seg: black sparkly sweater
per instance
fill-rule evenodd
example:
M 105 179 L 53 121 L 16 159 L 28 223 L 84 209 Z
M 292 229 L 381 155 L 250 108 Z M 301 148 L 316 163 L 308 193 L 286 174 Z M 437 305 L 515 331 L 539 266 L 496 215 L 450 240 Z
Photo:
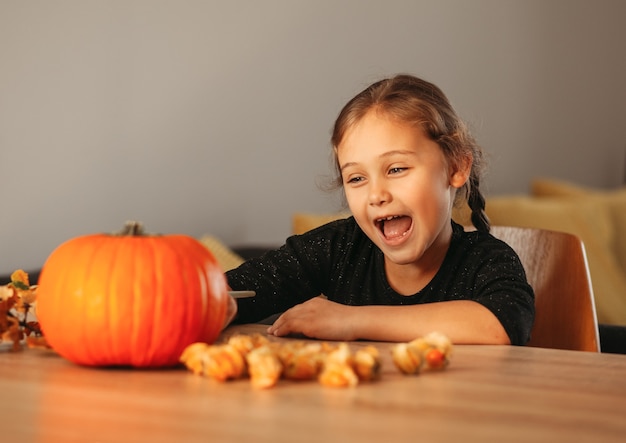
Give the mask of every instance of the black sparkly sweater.
M 386 278 L 382 251 L 361 231 L 353 217 L 335 221 L 303 234 L 289 237 L 283 246 L 246 262 L 239 267 L 226 273 L 229 285 L 234 290 L 255 290 L 257 297 L 238 300 L 237 323 L 257 322 L 273 314 L 282 312 L 313 297 L 323 294 L 330 300 L 347 305 L 408 305 L 453 300 L 473 300 L 487 307 L 500 320 L 513 345 L 524 345 L 529 339 L 534 319 L 534 293 L 527 281 L 523 267 L 517 255 L 507 244 L 484 232 L 464 232 L 461 226 L 453 222 L 453 233 L 451 243 L 441 267 L 429 284 L 416 294 L 408 296 L 399 294 L 391 288 Z

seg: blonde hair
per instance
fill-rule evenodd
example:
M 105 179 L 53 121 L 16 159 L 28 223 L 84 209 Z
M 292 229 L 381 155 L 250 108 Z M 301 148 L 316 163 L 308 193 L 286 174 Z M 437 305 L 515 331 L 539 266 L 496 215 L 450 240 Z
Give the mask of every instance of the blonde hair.
M 438 144 L 451 167 L 458 169 L 463 162 L 471 158 L 472 164 L 469 179 L 456 195 L 456 204 L 462 199 L 466 201 L 471 210 L 471 221 L 478 230 L 490 231 L 490 224 L 485 212 L 485 200 L 479 188 L 483 165 L 483 151 L 471 134 L 468 127 L 460 118 L 441 89 L 434 84 L 410 75 L 402 74 L 391 78 L 380 80 L 359 93 L 344 106 L 336 120 L 331 139 L 335 154 L 335 181 L 337 188 L 342 186 L 341 175 L 337 160 L 336 151 L 347 131 L 357 123 L 372 109 L 385 113 L 393 118 L 422 128 L 426 136 Z

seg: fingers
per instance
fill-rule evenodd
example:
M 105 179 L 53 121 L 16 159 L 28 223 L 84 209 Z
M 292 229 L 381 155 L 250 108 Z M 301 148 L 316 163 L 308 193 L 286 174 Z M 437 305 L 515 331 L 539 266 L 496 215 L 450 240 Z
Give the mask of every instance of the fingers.
M 327 326 L 328 322 L 333 323 L 332 316 L 332 304 L 326 300 L 319 298 L 313 298 L 286 311 L 268 328 L 267 333 L 276 336 L 283 336 L 297 334 L 301 334 L 313 338 L 324 338 L 329 332 Z
M 289 316 L 289 310 L 282 314 L 275 320 L 273 324 L 268 327 L 267 332 L 268 334 L 276 336 L 285 336 L 290 334 L 290 329 L 286 326 L 290 323 L 284 318 Z
M 307 319 L 314 320 L 310 318 L 310 312 L 306 304 L 297 305 L 289 309 L 279 316 L 269 328 L 268 327 L 267 333 L 275 336 L 285 336 L 293 334 L 306 334 L 305 328 L 311 325 L 307 325 Z

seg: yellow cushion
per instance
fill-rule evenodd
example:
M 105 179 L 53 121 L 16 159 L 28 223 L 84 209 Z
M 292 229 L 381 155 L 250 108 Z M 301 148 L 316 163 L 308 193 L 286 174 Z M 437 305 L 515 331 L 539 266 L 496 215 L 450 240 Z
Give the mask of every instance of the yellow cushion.
M 348 217 L 351 215 L 345 212 L 343 213 L 317 214 L 311 213 L 295 213 L 292 217 L 292 234 L 301 234 L 335 220 Z
M 612 245 L 615 233 L 610 212 L 606 205 L 596 199 L 533 198 L 528 196 L 507 196 L 487 198 L 486 211 L 493 225 L 514 226 L 538 228 L 566 232 L 576 235 L 583 241 L 587 255 L 595 298 L 598 322 L 610 324 L 626 324 L 626 276 L 612 252 Z
M 236 268 L 245 261 L 244 259 L 235 253 L 227 246 L 215 237 L 208 235 L 204 235 L 199 241 L 212 252 L 224 272 Z
M 610 213 L 614 234 L 611 243 L 611 247 L 624 273 L 626 273 L 626 187 L 620 188 L 615 190 L 607 191 L 592 189 L 576 185 L 568 182 L 552 179 L 544 179 L 540 178 L 534 180 L 531 185 L 531 192 L 533 196 L 540 197 L 557 197 L 572 198 L 578 201 L 582 199 L 594 200 L 605 206 Z
M 610 250 L 615 234 L 610 214 L 605 205 L 593 200 L 577 201 L 559 198 L 535 198 L 528 196 L 498 196 L 487 199 L 486 212 L 492 225 L 503 225 L 540 228 L 571 233 L 578 236 L 585 242 L 592 242 Z

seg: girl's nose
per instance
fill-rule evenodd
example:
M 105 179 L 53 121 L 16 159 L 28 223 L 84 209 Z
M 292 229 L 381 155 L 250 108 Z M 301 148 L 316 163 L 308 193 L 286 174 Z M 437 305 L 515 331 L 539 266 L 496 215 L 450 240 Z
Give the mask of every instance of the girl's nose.
M 379 206 L 391 202 L 391 195 L 385 186 L 381 183 L 375 183 L 371 182 L 369 193 L 369 201 L 370 205 L 375 206 Z

